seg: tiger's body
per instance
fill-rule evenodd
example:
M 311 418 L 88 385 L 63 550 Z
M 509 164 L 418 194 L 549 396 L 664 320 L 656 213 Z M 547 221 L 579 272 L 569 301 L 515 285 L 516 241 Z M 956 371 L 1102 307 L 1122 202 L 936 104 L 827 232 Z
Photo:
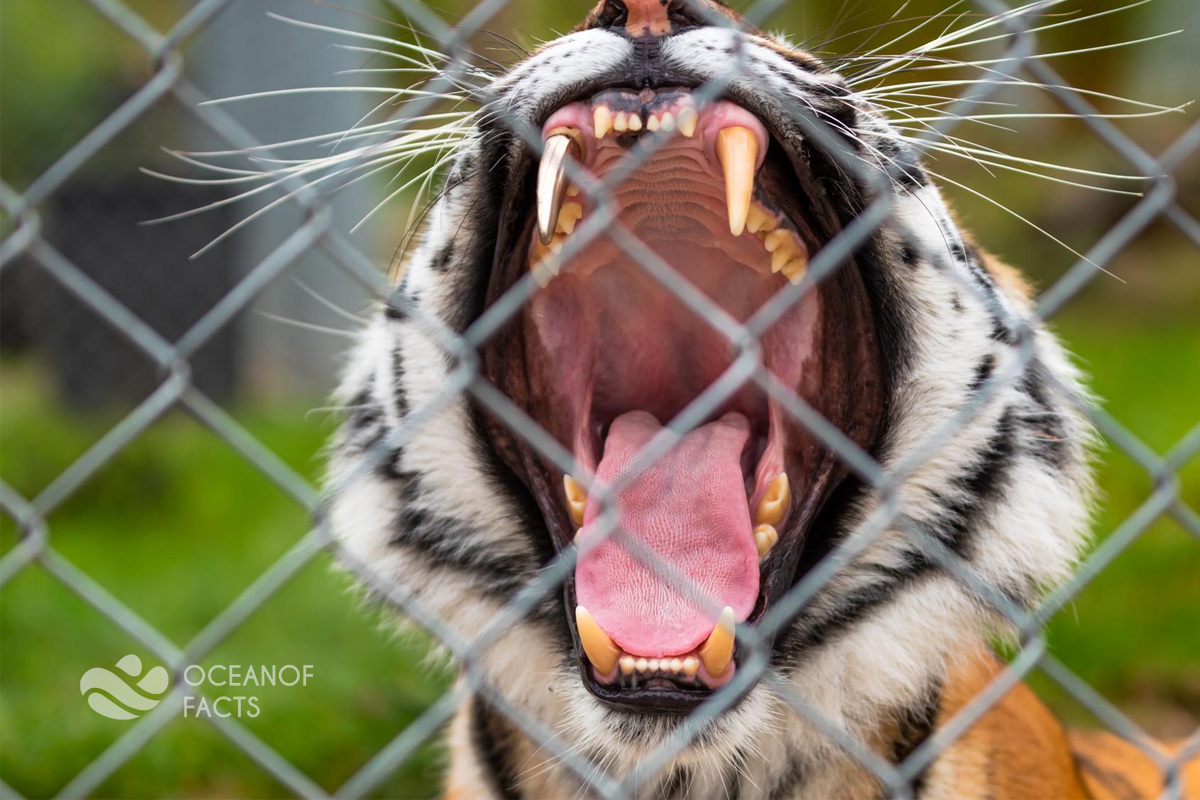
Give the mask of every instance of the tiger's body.
M 463 334 L 528 270 L 521 256 L 533 226 L 514 209 L 532 208 L 534 151 L 517 129 L 537 132 L 556 111 L 598 89 L 700 85 L 721 79 L 735 50 L 744 61 L 722 94 L 763 122 L 772 156 L 759 180 L 795 165 L 794 196 L 806 198 L 803 224 L 787 198 L 773 197 L 814 251 L 847 229 L 885 193 L 891 203 L 846 267 L 809 291 L 820 305 L 811 364 L 828 362 L 819 386 L 796 385 L 806 400 L 896 481 L 886 493 L 813 444 L 783 458 L 798 495 L 778 533 L 780 556 L 764 557 L 760 606 L 769 605 L 849 542 L 846 563 L 788 618 L 770 649 L 770 667 L 799 702 L 757 682 L 654 774 L 643 774 L 646 757 L 667 741 L 685 716 L 657 711 L 659 684 L 645 683 L 636 709 L 623 699 L 629 685 L 605 673 L 555 589 L 545 593 L 473 659 L 474 676 L 496 694 L 469 693 L 451 727 L 447 797 L 586 797 L 589 779 L 634 780 L 638 797 L 875 797 L 886 793 L 876 778 L 795 706 L 797 702 L 888 765 L 923 758 L 911 786 L 922 799 L 1156 796 L 1164 779 L 1137 750 L 1105 740 L 1072 738 L 1019 682 L 958 737 L 930 743 L 1000 672 L 982 642 L 1004 624 L 996 604 L 1027 610 L 1068 575 L 1085 537 L 1093 488 L 1088 463 L 1089 426 L 1070 397 L 1082 392 L 1078 375 L 1054 337 L 1033 318 L 1029 291 L 1015 271 L 996 263 L 968 241 L 909 145 L 891 133 L 888 120 L 818 60 L 760 32 L 734 33 L 677 3 L 604 2 L 574 32 L 548 43 L 494 82 L 491 110 L 457 153 L 421 243 L 409 260 L 398 294 L 366 329 L 346 371 L 339 399 L 350 409 L 331 456 L 329 517 L 350 562 L 400 586 L 406 601 L 436 616 L 470 644 L 569 547 L 578 522 L 560 498 L 563 470 L 553 471 L 510 430 L 522 411 L 570 449 L 540 395 L 533 361 L 515 360 L 510 348 L 537 337 L 536 324 L 499 326 L 480 347 L 482 388 L 458 392 L 463 367 L 445 343 Z M 856 172 L 829 154 L 796 114 L 827 124 L 869 171 Z M 946 564 L 959 563 L 995 594 L 983 596 Z M 731 9 L 706 0 L 702 7 L 715 18 L 738 21 Z M 593 608 L 622 653 L 637 654 Z M 540 293 L 548 298 L 575 279 L 563 274 Z M 563 762 L 566 752 L 593 770 L 582 776 Z M 582 570 L 565 591 L 588 592 Z M 515 713 L 539 727 L 537 737 L 511 719 Z M 494 413 L 502 395 L 512 403 L 507 418 Z

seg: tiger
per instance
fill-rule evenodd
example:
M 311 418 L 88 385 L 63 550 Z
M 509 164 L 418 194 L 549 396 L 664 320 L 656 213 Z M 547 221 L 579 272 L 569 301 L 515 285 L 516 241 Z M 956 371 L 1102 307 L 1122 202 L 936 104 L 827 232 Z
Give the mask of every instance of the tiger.
M 1085 544 L 1096 489 L 1090 465 L 1094 434 L 1079 399 L 1088 397 L 1080 370 L 1034 312 L 1033 290 L 1019 272 L 986 253 L 961 226 L 911 143 L 884 112 L 818 57 L 753 26 L 720 0 L 601 0 L 572 31 L 543 44 L 490 81 L 485 106 L 447 159 L 447 174 L 391 298 L 381 304 L 348 356 L 337 399 L 348 410 L 330 448 L 326 518 L 346 562 L 371 575 L 366 587 L 451 630 L 465 660 L 447 733 L 446 798 L 713 797 L 1127 798 L 1159 796 L 1169 777 L 1200 797 L 1198 764 L 1168 777 L 1137 747 L 1110 734 L 1066 730 L 996 654 L 997 636 L 1033 641 L 1010 622 L 1070 576 Z

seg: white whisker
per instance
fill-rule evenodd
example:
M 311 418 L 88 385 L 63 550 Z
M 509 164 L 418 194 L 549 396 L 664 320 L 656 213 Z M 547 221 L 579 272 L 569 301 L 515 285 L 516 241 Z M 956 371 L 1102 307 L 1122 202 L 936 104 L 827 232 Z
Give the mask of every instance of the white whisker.
M 360 325 L 364 325 L 368 324 L 368 320 L 342 308 L 342 307 L 325 297 L 299 279 L 293 276 L 292 280 L 299 288 L 315 300 L 338 315 L 355 323 Z
M 323 326 L 299 320 L 292 319 L 258 309 L 256 309 L 255 313 L 268 319 L 295 327 L 312 331 L 324 333 L 351 339 L 357 339 L 357 334 L 351 331 Z
M 203 106 L 223 104 L 270 97 L 318 93 L 384 93 L 395 96 L 432 97 L 450 99 L 461 99 L 461 95 L 456 93 L 429 92 L 421 90 L 384 87 L 355 86 L 349 87 L 326 86 L 300 87 L 288 89 L 269 90 L 208 100 L 199 104 Z

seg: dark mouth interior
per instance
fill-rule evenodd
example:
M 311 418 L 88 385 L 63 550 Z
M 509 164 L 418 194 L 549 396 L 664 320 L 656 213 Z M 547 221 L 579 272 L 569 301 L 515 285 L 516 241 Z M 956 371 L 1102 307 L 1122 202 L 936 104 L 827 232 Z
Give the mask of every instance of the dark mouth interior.
M 586 686 L 601 699 L 622 708 L 661 712 L 687 711 L 736 674 L 738 653 L 719 676 L 706 669 L 724 660 L 712 654 L 722 605 L 739 626 L 754 625 L 793 581 L 815 518 L 846 469 L 764 389 L 747 380 L 663 456 L 635 477 L 638 454 L 681 412 L 733 366 L 739 350 L 716 327 L 602 233 L 552 273 L 553 255 L 584 227 L 597 207 L 585 193 L 567 191 L 554 240 L 543 245 L 535 219 L 537 159 L 532 160 L 528 181 L 515 189 L 513 230 L 503 231 L 490 293 L 495 298 L 531 270 L 544 286 L 529 300 L 522 315 L 485 353 L 486 375 L 576 457 L 579 485 L 620 483 L 621 533 L 668 564 L 674 574 L 661 576 L 616 539 L 597 533 L 601 503 L 564 495 L 564 474 L 520 439 L 492 426 L 493 439 L 537 500 L 557 551 L 579 544 L 579 562 L 563 593 Z M 615 188 L 616 221 L 729 318 L 745 324 L 777 293 L 802 278 L 806 262 L 837 230 L 806 163 L 788 151 L 748 108 L 726 101 L 699 109 L 698 122 L 680 129 L 692 99 L 685 89 L 657 91 L 608 90 L 555 110 L 547 121 L 547 134 L 577 130 L 584 146 L 575 153 L 591 173 L 603 179 L 648 135 L 664 136 L 666 143 Z M 791 306 L 759 339 L 762 364 L 771 375 L 862 446 L 870 444 L 880 412 L 880 368 L 869 300 L 857 268 L 840 269 Z M 736 124 L 757 131 L 765 149 L 755 167 L 749 220 L 738 236 L 731 232 L 728 161 L 720 131 Z M 769 510 L 782 474 L 789 490 L 781 515 Z M 764 552 L 759 521 L 775 520 Z M 614 648 L 613 662 L 592 643 L 597 636 Z M 707 602 L 677 585 L 679 577 L 692 582 Z

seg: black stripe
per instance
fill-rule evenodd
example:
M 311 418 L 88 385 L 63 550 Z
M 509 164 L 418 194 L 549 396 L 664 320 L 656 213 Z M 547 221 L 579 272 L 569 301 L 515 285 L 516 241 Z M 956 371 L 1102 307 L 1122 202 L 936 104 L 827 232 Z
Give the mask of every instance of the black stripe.
M 804 762 L 798 754 L 789 753 L 789 760 L 787 768 L 783 775 L 770 789 L 765 796 L 769 800 L 784 800 L 793 796 L 798 788 L 804 783 L 806 770 Z
M 958 555 L 964 558 L 970 558 L 974 533 L 987 513 L 1001 497 L 1018 450 L 1016 443 L 1014 413 L 1011 406 L 1002 413 L 980 459 L 975 465 L 952 481 L 962 499 L 948 500 L 935 493 L 931 493 L 940 503 L 942 511 L 934 521 L 925 527 L 926 531 L 937 538 Z
M 469 574 L 478 581 L 477 588 L 486 594 L 499 599 L 507 599 L 531 577 L 536 569 L 530 558 L 516 555 L 493 555 L 475 541 L 479 534 L 474 528 L 454 520 L 436 515 L 415 505 L 422 491 L 419 476 L 412 475 L 401 490 L 401 508 L 394 523 L 389 545 L 413 548 L 417 556 L 436 566 L 458 570 Z
M 1048 370 L 1042 362 L 1035 358 L 1027 364 L 1020 382 L 1021 390 L 1038 406 L 1039 412 L 1019 415 L 1019 421 L 1031 434 L 1026 441 L 1029 452 L 1052 468 L 1058 470 L 1065 468 L 1070 462 L 1072 457 L 1068 434 L 1060 412 L 1051 400 Z
M 483 772 L 491 785 L 495 796 L 509 800 L 519 800 L 521 795 L 518 789 L 516 770 L 516 756 L 512 749 L 517 733 L 502 715 L 490 706 L 482 697 L 477 696 L 472 699 L 471 728 L 471 741 Z
M 971 394 L 977 391 L 993 376 L 996 365 L 996 359 L 994 355 L 989 353 L 977 364 L 973 378 L 968 387 L 968 390 Z
M 404 367 L 402 349 L 398 341 L 393 345 L 392 356 L 392 380 L 394 396 L 394 404 L 398 416 L 402 420 L 409 414 L 409 408 L 404 383 L 405 371 Z
M 660 800 L 667 800 L 678 797 L 683 797 L 686 788 L 690 783 L 692 779 L 691 771 L 686 767 L 674 767 L 651 795 Z
M 852 590 L 832 601 L 837 604 L 834 608 L 818 616 L 803 612 L 781 638 L 772 659 L 777 667 L 792 670 L 798 667 L 803 659 L 818 648 L 850 632 L 853 627 L 892 599 L 899 589 L 913 584 L 931 571 L 932 563 L 922 553 L 913 553 L 911 559 L 905 566 L 881 572 L 880 582 Z
M 914 704 L 907 706 L 901 710 L 896 737 L 892 743 L 892 762 L 899 766 L 932 735 L 942 695 L 941 681 L 934 681 Z M 928 775 L 928 766 L 911 781 L 914 800 L 918 799 L 924 790 Z

